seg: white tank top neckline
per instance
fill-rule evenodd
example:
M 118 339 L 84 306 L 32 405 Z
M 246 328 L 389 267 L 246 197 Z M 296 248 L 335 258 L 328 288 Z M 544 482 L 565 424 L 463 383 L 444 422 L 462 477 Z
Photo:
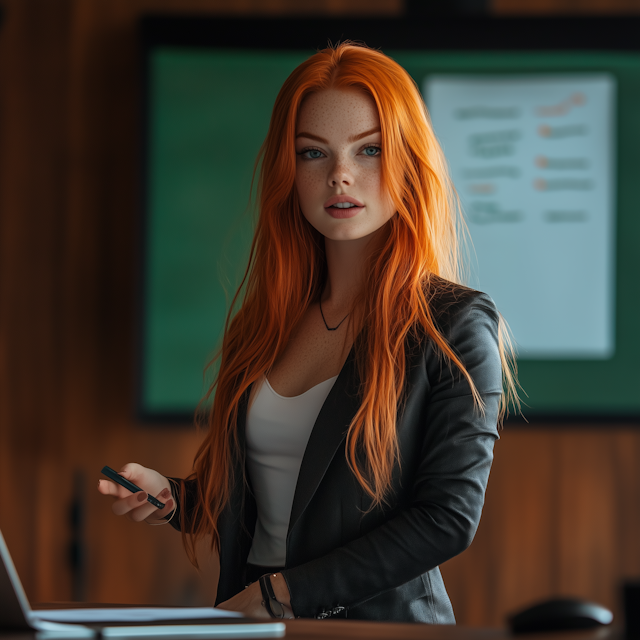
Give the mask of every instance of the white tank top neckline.
M 275 395 L 284 400 L 295 400 L 304 396 L 312 392 L 322 385 L 333 381 L 334 383 L 338 376 L 328 379 L 317 384 L 301 394 L 294 396 L 284 396 L 275 391 L 268 380 L 266 376 L 263 377 L 263 382 L 265 382 L 268 387 Z

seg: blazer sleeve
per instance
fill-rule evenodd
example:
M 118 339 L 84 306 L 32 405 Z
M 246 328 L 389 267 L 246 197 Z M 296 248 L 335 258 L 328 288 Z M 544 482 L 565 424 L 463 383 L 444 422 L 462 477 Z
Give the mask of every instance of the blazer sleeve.
M 429 381 L 426 410 L 422 412 L 424 439 L 410 502 L 388 520 L 364 535 L 315 560 L 283 571 L 291 593 L 292 606 L 296 616 L 312 617 L 336 607 L 352 608 L 388 590 L 393 589 L 429 571 L 463 551 L 472 541 L 480 519 L 497 433 L 498 406 L 502 390 L 501 362 L 498 347 L 498 315 L 492 300 L 482 293 L 448 311 L 449 319 L 441 327 L 450 344 L 462 359 L 484 402 L 483 412 L 476 407 L 468 382 L 455 367 L 450 367 L 427 344 L 424 363 Z

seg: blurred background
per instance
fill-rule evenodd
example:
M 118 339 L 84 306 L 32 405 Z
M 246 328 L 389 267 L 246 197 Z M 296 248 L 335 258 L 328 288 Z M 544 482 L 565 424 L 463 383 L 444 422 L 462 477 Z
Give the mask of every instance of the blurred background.
M 217 564 L 204 553 L 202 571 L 193 570 L 183 552 L 179 535 L 171 527 L 151 528 L 112 516 L 109 503 L 95 489 L 101 467 L 135 461 L 175 476 L 187 475 L 200 438 L 187 421 L 169 424 L 136 418 L 136 280 L 139 269 L 138 236 L 142 173 L 137 21 L 144 14 L 264 17 L 270 16 L 381 17 L 439 14 L 519 16 L 639 15 L 640 0 L 471 0 L 422 2 L 411 0 L 2 0 L 0 39 L 0 525 L 31 602 L 73 601 L 174 604 L 210 603 L 215 595 Z M 442 567 L 459 624 L 502 626 L 505 614 L 539 599 L 560 595 L 585 597 L 620 611 L 619 587 L 624 579 L 640 577 L 640 432 L 637 420 L 543 421 L 506 427 L 498 444 L 482 522 L 471 548 Z

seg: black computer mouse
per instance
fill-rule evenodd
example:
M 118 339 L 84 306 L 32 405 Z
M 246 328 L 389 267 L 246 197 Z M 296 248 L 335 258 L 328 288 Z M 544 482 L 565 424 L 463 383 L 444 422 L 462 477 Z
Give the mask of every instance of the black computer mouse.
M 542 602 L 527 608 L 509 617 L 509 625 L 513 633 L 521 633 L 591 628 L 597 626 L 610 624 L 613 619 L 613 613 L 603 606 L 579 599 L 567 598 L 561 598 Z

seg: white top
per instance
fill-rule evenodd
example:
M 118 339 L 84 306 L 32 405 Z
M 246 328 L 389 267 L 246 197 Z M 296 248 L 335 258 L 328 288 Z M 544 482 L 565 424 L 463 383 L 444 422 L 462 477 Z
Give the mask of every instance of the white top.
M 286 559 L 286 538 L 297 480 L 303 456 L 313 427 L 324 402 L 338 376 L 335 376 L 294 397 L 284 397 L 275 392 L 265 376 L 261 382 L 247 416 L 246 429 L 248 471 L 256 499 L 258 516 L 253 542 L 248 558 L 248 563 L 270 567 L 284 567 Z

